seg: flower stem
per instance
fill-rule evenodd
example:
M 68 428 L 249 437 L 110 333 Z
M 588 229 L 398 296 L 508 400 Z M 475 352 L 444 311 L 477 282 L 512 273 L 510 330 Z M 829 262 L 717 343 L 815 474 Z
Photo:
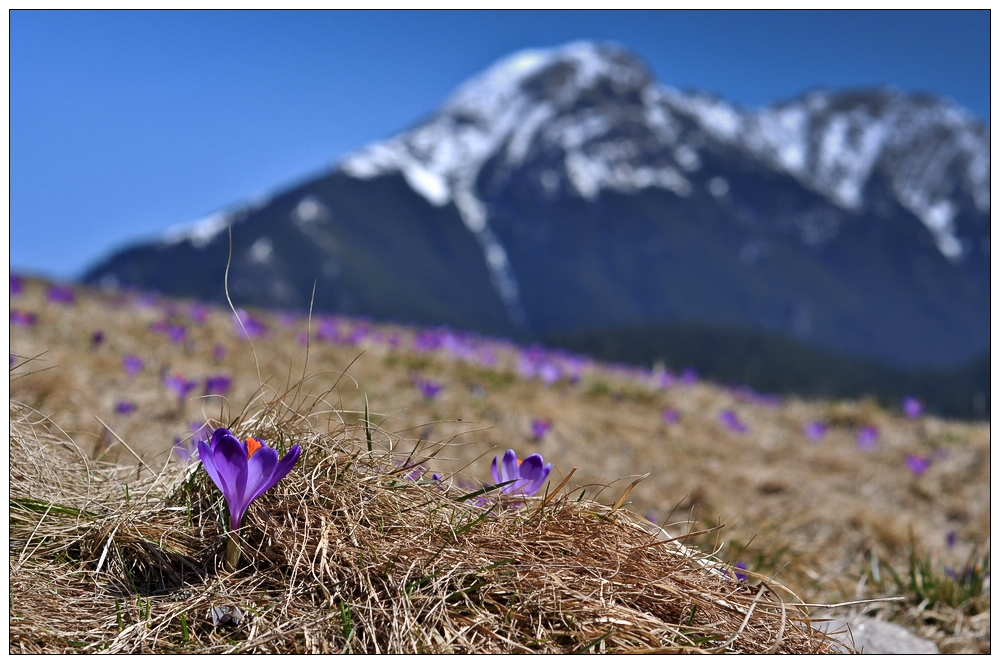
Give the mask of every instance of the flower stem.
M 228 536 L 225 558 L 225 566 L 228 571 L 235 572 L 238 564 L 241 552 L 238 537 L 235 532 L 230 532 Z

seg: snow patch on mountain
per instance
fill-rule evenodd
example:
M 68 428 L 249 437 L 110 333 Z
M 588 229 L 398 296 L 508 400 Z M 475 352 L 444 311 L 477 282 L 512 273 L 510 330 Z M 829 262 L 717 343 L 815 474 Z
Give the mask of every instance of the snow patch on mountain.
M 186 241 L 190 241 L 195 248 L 201 249 L 208 245 L 217 235 L 225 230 L 234 220 L 234 215 L 228 211 L 219 211 L 196 221 L 178 225 L 166 230 L 161 240 L 163 244 L 171 245 Z

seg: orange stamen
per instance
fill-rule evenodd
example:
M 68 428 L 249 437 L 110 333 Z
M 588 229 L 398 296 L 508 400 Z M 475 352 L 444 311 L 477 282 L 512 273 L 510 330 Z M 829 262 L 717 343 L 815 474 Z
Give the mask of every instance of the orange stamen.
M 248 437 L 246 440 L 248 455 L 248 460 L 257 451 L 263 446 L 263 443 L 256 439 L 252 437 Z
M 522 464 L 523 460 L 519 458 L 517 460 L 518 465 L 520 466 Z

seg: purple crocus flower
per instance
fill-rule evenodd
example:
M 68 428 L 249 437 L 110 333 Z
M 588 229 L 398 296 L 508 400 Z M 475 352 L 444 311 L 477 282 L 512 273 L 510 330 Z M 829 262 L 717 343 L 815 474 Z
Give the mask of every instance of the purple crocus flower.
M 504 455 L 502 461 L 498 462 L 498 458 L 494 457 L 491 470 L 494 481 L 498 484 L 502 482 L 514 481 L 502 488 L 502 492 L 508 494 L 518 493 L 530 496 L 537 492 L 543 485 L 551 471 L 551 464 L 545 464 L 541 454 L 533 454 L 522 460 L 518 459 L 514 450 L 508 449 Z
M 23 279 L 19 276 L 14 274 L 10 274 L 10 297 L 15 297 L 19 295 L 23 292 Z
M 191 321 L 199 325 L 203 324 L 206 322 L 208 315 L 208 309 L 200 304 L 194 304 L 191 308 L 189 314 Z
M 549 385 L 553 384 L 559 380 L 561 376 L 561 372 L 558 366 L 548 361 L 543 361 L 538 368 L 538 375 L 545 385 Z
M 103 331 L 99 330 L 92 334 L 91 339 L 91 343 L 92 347 L 97 347 L 102 343 L 104 339 L 104 335 Z
M 655 376 L 658 385 L 662 388 L 670 388 L 676 383 L 676 377 L 668 371 L 663 371 Z
M 681 384 L 686 385 L 692 385 L 696 383 L 698 379 L 698 372 L 691 368 L 684 369 L 679 378 Z
M 123 415 L 127 415 L 131 413 L 137 409 L 137 405 L 135 403 L 122 400 L 117 403 L 116 408 L 116 412 Z
M 744 574 L 739 571 L 735 571 L 735 576 L 737 581 L 745 583 L 748 579 L 748 575 Z M 741 561 L 738 561 L 735 566 L 734 570 L 747 570 L 746 564 Z
M 803 434 L 810 440 L 816 442 L 820 441 L 825 436 L 827 429 L 827 424 L 819 421 L 813 421 L 803 427 Z
M 186 439 L 183 441 L 178 437 L 174 437 L 173 451 L 180 460 L 187 462 L 191 461 L 195 453 L 194 444 L 191 438 Z
M 136 356 L 131 354 L 124 356 L 122 361 L 124 370 L 129 377 L 133 377 L 144 368 L 144 364 L 142 360 Z
M 720 421 L 731 430 L 737 433 L 744 433 L 748 430 L 748 426 L 740 420 L 734 411 L 730 410 L 725 410 L 720 413 Z
M 15 326 L 20 327 L 31 327 L 36 323 L 37 317 L 34 313 L 17 310 L 10 310 L 10 323 Z
M 294 445 L 283 458 L 279 460 L 278 453 L 264 442 L 250 437 L 241 443 L 228 429 L 220 428 L 215 430 L 209 442 L 198 442 L 198 448 L 201 459 L 206 471 L 225 498 L 229 510 L 231 531 L 237 531 L 248 508 L 253 501 L 274 486 L 289 473 L 300 456 L 301 450 L 300 445 Z
M 163 384 L 177 395 L 178 399 L 182 401 L 186 398 L 187 394 L 197 386 L 197 382 L 186 380 L 180 373 L 173 376 L 168 376 L 164 377 Z
M 879 436 L 878 430 L 875 426 L 869 425 L 865 425 L 858 430 L 857 441 L 858 448 L 865 450 L 872 449 L 877 443 Z
M 671 408 L 667 408 L 662 411 L 662 416 L 663 422 L 669 424 L 673 424 L 679 422 L 680 416 L 678 411 Z
M 183 343 L 186 336 L 186 328 L 182 325 L 172 324 L 167 327 L 166 333 L 169 339 L 172 343 Z
M 232 380 L 229 376 L 223 375 L 207 376 L 205 383 L 205 394 L 224 395 L 230 388 Z
M 180 437 L 175 437 L 174 440 L 173 450 L 177 457 L 183 461 L 188 462 L 198 458 L 199 454 L 197 448 L 198 443 L 209 441 L 211 433 L 211 427 L 206 423 L 193 422 L 190 427 L 192 434 L 182 440 Z
M 906 416 L 911 419 L 916 419 L 923 413 L 923 404 L 920 399 L 912 396 L 907 396 L 902 401 L 902 408 Z
M 58 285 L 54 285 L 49 288 L 47 296 L 48 301 L 60 304 L 71 304 L 75 303 L 75 294 L 71 287 Z
M 415 379 L 415 385 L 422 393 L 425 399 L 430 400 L 434 399 L 441 390 L 443 386 L 439 384 L 421 378 Z
M 914 475 L 919 477 L 927 471 L 931 463 L 931 459 L 927 457 L 912 455 L 907 455 L 906 460 L 907 467 Z
M 954 548 L 957 542 L 957 535 L 955 531 L 949 531 L 946 536 L 946 544 L 949 549 Z
M 260 337 L 266 334 L 268 330 L 266 325 L 243 310 L 238 310 L 238 316 L 234 314 L 233 319 L 234 332 L 240 337 L 244 336 L 251 339 Z
M 532 436 L 535 441 L 541 441 L 549 431 L 552 425 L 550 421 L 546 420 L 534 419 L 531 424 Z

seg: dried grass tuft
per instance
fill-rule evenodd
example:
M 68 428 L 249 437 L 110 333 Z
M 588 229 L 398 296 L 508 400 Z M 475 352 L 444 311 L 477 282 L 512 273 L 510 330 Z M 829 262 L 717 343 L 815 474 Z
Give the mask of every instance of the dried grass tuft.
M 743 583 L 724 572 L 723 562 L 689 548 L 629 512 L 555 492 L 518 503 L 487 491 L 479 502 L 450 480 L 409 479 L 440 446 L 401 455 L 402 441 L 369 452 L 364 423 L 344 425 L 318 399 L 293 406 L 277 399 L 229 424 L 239 436 L 258 435 L 281 448 L 300 443 L 304 454 L 292 474 L 252 506 L 244 523 L 242 567 L 232 574 L 222 570 L 224 503 L 202 468 L 169 461 L 153 475 L 141 467 L 94 462 L 64 433 L 31 409 L 10 403 L 11 520 L 10 651 L 34 653 L 91 652 L 126 653 L 514 653 L 635 652 L 818 653 L 833 649 L 827 637 L 812 628 L 804 607 L 788 601 L 788 592 L 765 579 Z

